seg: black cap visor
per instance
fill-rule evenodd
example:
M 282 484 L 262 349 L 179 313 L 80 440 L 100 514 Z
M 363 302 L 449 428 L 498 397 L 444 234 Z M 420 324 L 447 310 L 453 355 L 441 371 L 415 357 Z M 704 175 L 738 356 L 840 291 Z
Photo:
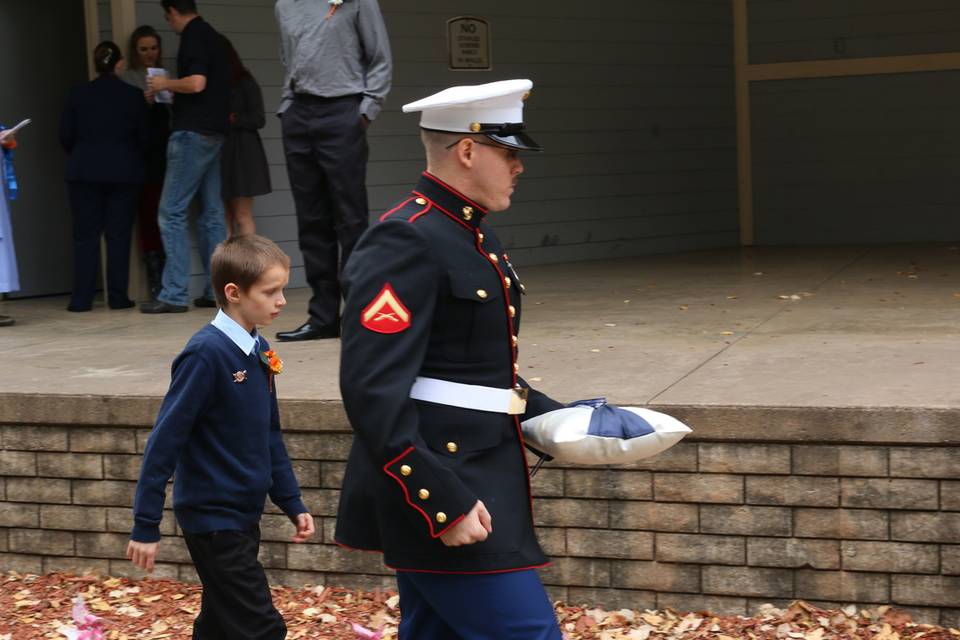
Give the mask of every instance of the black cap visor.
M 505 147 L 522 150 L 541 152 L 543 148 L 538 144 L 528 135 L 522 132 L 517 132 L 507 135 L 500 135 L 493 133 L 483 133 L 487 138 Z

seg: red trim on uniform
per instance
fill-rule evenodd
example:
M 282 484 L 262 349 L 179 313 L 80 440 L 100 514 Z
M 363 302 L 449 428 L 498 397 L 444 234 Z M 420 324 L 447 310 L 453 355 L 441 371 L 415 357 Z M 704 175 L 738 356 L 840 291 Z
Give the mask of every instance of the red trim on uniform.
M 409 218 L 408 222 L 412 223 L 416 221 L 420 217 L 429 212 L 433 203 L 429 201 L 428 202 L 425 208 L 419 212 L 415 214 Z
M 479 205 L 463 194 L 451 186 L 447 184 L 435 176 L 425 171 L 421 174 L 449 192 L 457 196 L 471 205 L 475 208 L 481 211 L 484 215 L 488 213 L 488 209 Z
M 513 568 L 479 571 L 452 571 L 432 570 L 414 569 L 395 567 L 384 563 L 385 566 L 395 571 L 455 575 L 483 575 L 515 572 L 541 568 L 552 565 L 552 561 L 548 561 L 542 564 Z M 378 549 L 366 549 L 350 546 L 335 540 L 336 545 L 349 551 L 366 552 L 378 553 L 383 554 L 384 552 Z
M 458 217 L 459 216 L 454 215 L 435 202 L 432 202 L 432 206 L 434 207 L 459 224 L 470 231 L 474 231 L 474 227 L 471 226 Z M 419 192 L 414 191 L 415 194 L 420 195 Z
M 464 575 L 482 575 L 515 572 L 541 568 L 551 565 L 550 561 L 538 565 L 534 565 L 514 568 L 482 571 L 452 571 L 434 570 L 412 569 L 396 567 L 389 565 L 385 563 L 385 566 L 396 571 L 418 573 Z
M 387 468 L 399 461 L 415 450 L 415 446 L 411 446 L 397 457 L 384 465 L 383 469 L 385 473 L 396 480 L 403 490 L 404 496 L 409 505 L 418 511 L 427 521 L 431 538 L 438 538 L 448 531 L 452 527 L 458 523 L 464 518 L 466 514 L 462 514 L 443 529 L 438 532 L 434 531 L 433 519 L 419 506 L 412 501 L 407 488 L 403 481 Z
M 406 206 L 411 200 L 415 200 L 413 196 L 412 196 L 394 208 L 386 212 L 380 216 L 379 221 L 383 221 L 389 216 Z
M 511 366 L 512 383 L 515 388 L 518 382 L 518 373 L 512 369 L 512 364 L 518 361 L 517 357 L 519 348 L 512 345 L 512 338 L 514 334 L 513 320 L 509 312 L 510 298 L 509 289 L 504 282 L 504 275 L 500 268 L 498 263 L 490 259 L 488 252 L 484 251 L 478 235 L 475 235 L 475 243 L 478 250 L 497 272 L 500 280 L 500 285 L 503 291 L 506 308 L 505 307 L 508 329 Z M 527 481 L 528 497 L 531 521 L 535 521 L 531 482 L 529 474 L 529 466 L 527 462 L 524 446 L 524 440 L 520 423 L 519 416 L 513 416 L 516 430 L 518 435 L 519 451 L 524 472 Z M 503 253 L 504 261 L 508 261 L 507 254 Z
M 387 467 L 397 462 L 408 455 L 412 451 L 416 449 L 412 445 L 405 450 L 405 451 L 395 458 L 384 465 L 385 472 Z

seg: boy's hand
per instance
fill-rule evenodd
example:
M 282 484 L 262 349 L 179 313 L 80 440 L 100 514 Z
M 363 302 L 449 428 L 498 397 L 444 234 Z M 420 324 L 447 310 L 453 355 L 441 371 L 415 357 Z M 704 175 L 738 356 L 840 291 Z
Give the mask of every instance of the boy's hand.
M 290 539 L 295 543 L 303 543 L 315 534 L 315 527 L 313 517 L 308 513 L 301 513 L 293 520 L 298 532 Z
M 444 545 L 454 547 L 485 541 L 492 530 L 492 518 L 482 502 L 478 500 L 469 513 L 459 522 L 440 537 Z
M 129 540 L 127 550 L 127 557 L 133 564 L 149 573 L 153 571 L 158 550 L 159 542 L 146 543 Z

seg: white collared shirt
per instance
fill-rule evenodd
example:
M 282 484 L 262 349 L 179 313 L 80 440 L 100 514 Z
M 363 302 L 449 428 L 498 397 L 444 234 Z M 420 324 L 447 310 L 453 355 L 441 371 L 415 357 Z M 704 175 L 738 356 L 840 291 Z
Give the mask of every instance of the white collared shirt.
M 221 309 L 220 309 L 211 324 L 222 332 L 235 343 L 245 355 L 250 355 L 257 347 L 259 343 L 259 334 L 255 328 L 253 336 L 249 333 L 238 323 Z

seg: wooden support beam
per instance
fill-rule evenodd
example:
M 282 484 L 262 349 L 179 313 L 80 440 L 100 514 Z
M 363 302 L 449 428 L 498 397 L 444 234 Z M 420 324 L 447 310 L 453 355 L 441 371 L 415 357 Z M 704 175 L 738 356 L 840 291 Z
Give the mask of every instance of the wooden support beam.
M 781 80 L 869 75 L 960 70 L 960 53 L 948 53 L 825 60 L 747 65 L 746 71 L 747 81 Z
M 124 52 L 126 56 L 126 44 L 130 35 L 136 27 L 136 5 L 135 0 L 110 0 L 111 16 L 111 23 L 113 40 Z
M 87 62 L 89 78 L 93 79 L 96 75 L 92 54 L 94 47 L 100 42 L 99 31 L 99 17 L 97 0 L 83 0 L 84 9 L 86 48 L 85 55 Z
M 747 247 L 754 243 L 754 228 L 752 172 L 751 112 L 750 107 L 749 49 L 747 15 L 747 0 L 733 0 L 734 36 L 734 64 L 735 78 L 738 188 L 740 244 Z

